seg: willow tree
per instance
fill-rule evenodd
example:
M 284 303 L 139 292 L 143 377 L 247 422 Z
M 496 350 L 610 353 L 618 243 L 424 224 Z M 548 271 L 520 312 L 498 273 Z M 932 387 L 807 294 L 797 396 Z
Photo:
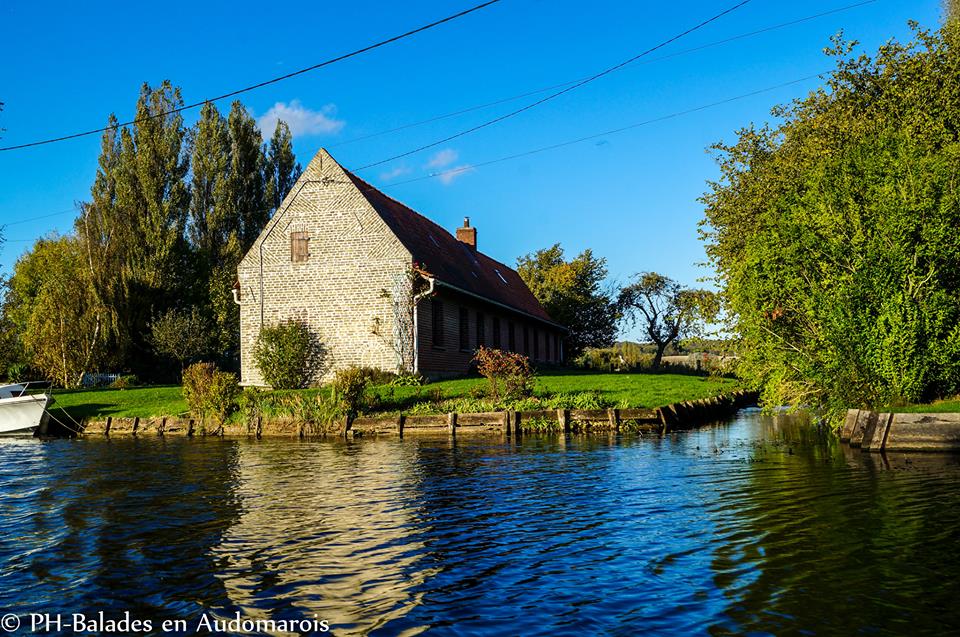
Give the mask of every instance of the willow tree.
M 960 192 L 955 181 L 960 169 L 960 45 L 956 21 L 951 20 L 935 33 L 918 29 L 913 42 L 885 44 L 874 56 L 854 54 L 855 45 L 837 38 L 828 52 L 837 63 L 825 86 L 772 112 L 781 123 L 741 129 L 735 143 L 715 145 L 722 174 L 702 199 L 707 211 L 701 231 L 731 319 L 731 328 L 742 340 L 740 372 L 762 389 L 766 403 L 819 405 L 835 415 L 848 406 L 880 407 L 894 403 L 925 401 L 960 391 L 960 232 Z
M 5 312 L 21 336 L 23 345 L 33 365 L 63 387 L 79 387 L 84 373 L 98 368 L 104 352 L 104 327 L 106 310 L 93 292 L 84 247 L 75 237 L 54 237 L 39 240 L 32 250 L 17 262 L 10 280 L 9 298 L 5 306 Z

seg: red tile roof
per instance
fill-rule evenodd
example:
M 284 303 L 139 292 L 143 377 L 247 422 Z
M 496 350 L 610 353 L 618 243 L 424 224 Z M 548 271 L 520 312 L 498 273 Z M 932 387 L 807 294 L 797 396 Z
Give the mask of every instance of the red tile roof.
M 379 214 L 421 267 L 435 277 L 439 284 L 451 286 L 547 322 L 554 323 L 516 271 L 459 241 L 442 227 L 378 190 L 344 168 L 346 174 Z

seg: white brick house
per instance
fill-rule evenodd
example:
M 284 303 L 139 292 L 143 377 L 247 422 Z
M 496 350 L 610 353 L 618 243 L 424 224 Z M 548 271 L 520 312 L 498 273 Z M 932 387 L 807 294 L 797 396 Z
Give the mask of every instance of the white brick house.
M 514 270 L 476 250 L 476 229 L 464 224 L 455 237 L 421 215 L 390 198 L 343 168 L 323 149 L 311 161 L 274 216 L 238 266 L 237 300 L 240 305 L 242 383 L 249 385 L 264 385 L 252 355 L 260 327 L 292 319 L 305 322 L 325 348 L 325 367 L 314 380 L 318 383 L 337 369 L 354 365 L 374 367 L 390 371 L 411 370 L 431 377 L 465 373 L 478 345 L 521 351 L 535 361 L 560 363 L 564 328 L 552 321 Z M 415 308 L 411 303 L 409 279 L 414 271 L 421 280 Z M 404 306 L 410 315 L 409 326 L 402 319 Z

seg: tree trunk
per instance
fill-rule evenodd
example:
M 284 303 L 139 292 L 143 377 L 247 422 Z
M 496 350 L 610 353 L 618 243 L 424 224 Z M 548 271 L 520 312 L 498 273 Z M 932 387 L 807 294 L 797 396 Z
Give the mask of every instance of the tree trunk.
M 655 371 L 660 370 L 662 358 L 668 343 L 666 342 L 662 343 L 657 343 L 657 350 L 651 365 L 651 369 Z

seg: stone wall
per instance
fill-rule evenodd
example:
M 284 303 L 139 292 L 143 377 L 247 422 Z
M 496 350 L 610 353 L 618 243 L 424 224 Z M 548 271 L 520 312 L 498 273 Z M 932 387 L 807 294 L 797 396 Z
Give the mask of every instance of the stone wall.
M 318 382 L 328 379 L 336 369 L 354 365 L 369 366 L 390 370 L 398 369 L 398 361 L 392 342 L 393 311 L 388 293 L 411 265 L 412 257 L 334 160 L 324 151 L 320 151 L 308 165 L 272 220 L 239 265 L 242 382 L 247 385 L 264 385 L 251 353 L 262 323 L 268 325 L 292 319 L 305 321 L 315 332 L 326 351 L 324 367 L 314 380 Z M 295 232 L 305 232 L 309 238 L 309 257 L 302 263 L 291 260 L 291 234 Z

